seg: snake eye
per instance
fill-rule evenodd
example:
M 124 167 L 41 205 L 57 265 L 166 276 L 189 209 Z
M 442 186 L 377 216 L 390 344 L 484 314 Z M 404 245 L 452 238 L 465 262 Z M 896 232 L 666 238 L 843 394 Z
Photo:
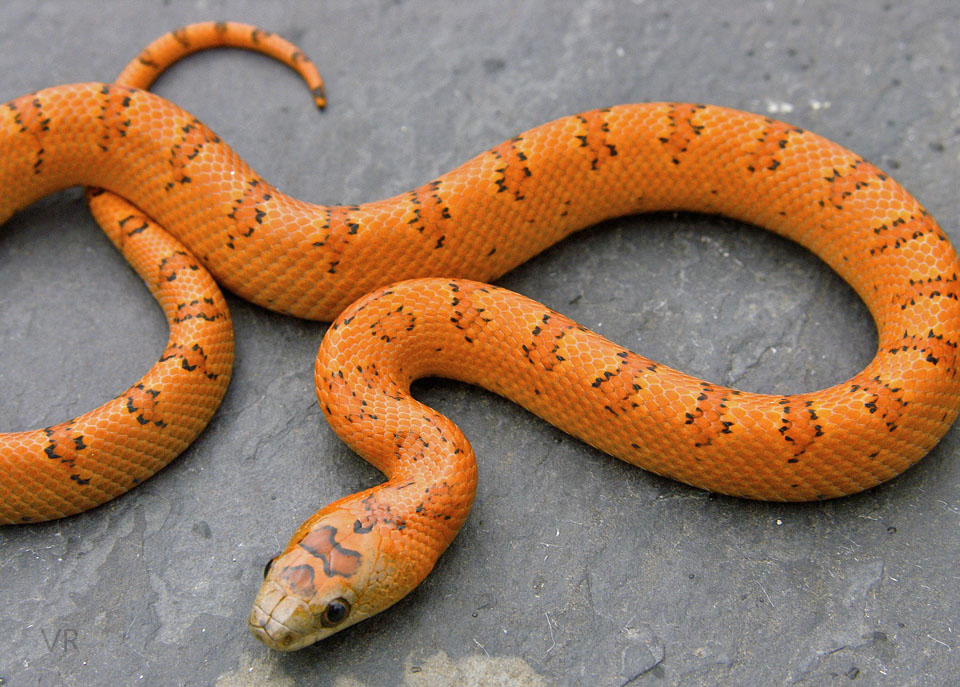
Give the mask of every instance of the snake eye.
M 332 627 L 338 625 L 346 618 L 350 611 L 350 604 L 344 598 L 337 598 L 327 604 L 320 618 L 321 622 L 324 627 Z
M 267 562 L 264 568 L 263 575 L 265 579 L 269 573 L 271 569 L 273 564 L 279 556 L 279 554 L 266 561 Z

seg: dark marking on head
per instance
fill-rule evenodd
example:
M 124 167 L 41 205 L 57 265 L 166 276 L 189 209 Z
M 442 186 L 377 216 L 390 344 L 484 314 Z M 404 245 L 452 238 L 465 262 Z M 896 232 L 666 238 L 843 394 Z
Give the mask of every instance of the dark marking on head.
M 297 545 L 322 561 L 324 573 L 329 577 L 336 575 L 344 577 L 349 577 L 356 573 L 360 566 L 362 557 L 360 552 L 342 547 L 336 540 L 337 528 L 328 525 L 324 525 L 310 531 Z
M 278 581 L 282 584 L 287 587 L 296 595 L 302 598 L 311 598 L 316 592 L 316 588 L 314 576 L 314 570 L 312 566 L 305 564 L 301 564 L 284 568 L 278 575 Z

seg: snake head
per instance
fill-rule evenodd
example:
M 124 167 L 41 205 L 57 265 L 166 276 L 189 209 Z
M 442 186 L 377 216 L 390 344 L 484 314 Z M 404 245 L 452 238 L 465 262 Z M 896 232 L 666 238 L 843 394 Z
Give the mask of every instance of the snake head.
M 404 480 L 398 483 L 389 482 L 346 497 L 318 511 L 299 527 L 281 553 L 267 564 L 263 583 L 254 603 L 248 622 L 251 633 L 267 646 L 280 651 L 293 651 L 325 638 L 389 607 L 411 592 L 428 574 L 461 525 L 463 518 L 452 518 L 443 511 L 424 507 L 423 494 L 448 492 L 439 486 L 417 487 L 413 481 Z M 472 501 L 474 480 L 465 490 L 466 514 Z
M 393 605 L 413 590 L 426 576 L 445 546 L 427 550 L 417 529 L 407 527 L 401 504 L 378 501 L 388 490 L 381 486 L 346 497 L 318 511 L 298 528 L 282 553 L 268 563 L 248 623 L 252 635 L 271 648 L 280 651 L 295 651 L 365 619 Z
M 319 512 L 299 528 L 284 551 L 267 564 L 263 583 L 254 603 L 248 622 L 251 633 L 269 647 L 282 651 L 292 651 L 314 643 L 379 611 L 365 602 L 367 586 L 376 565 L 380 543 L 380 534 L 374 529 L 365 530 L 355 526 L 358 521 L 350 512 L 330 507 Z

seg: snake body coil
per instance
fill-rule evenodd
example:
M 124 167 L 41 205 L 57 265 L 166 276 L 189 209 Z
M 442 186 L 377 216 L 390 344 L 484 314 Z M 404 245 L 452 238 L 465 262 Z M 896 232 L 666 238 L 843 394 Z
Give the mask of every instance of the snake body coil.
M 700 487 L 749 498 L 800 500 L 834 497 L 868 488 L 900 473 L 932 448 L 955 420 L 960 402 L 957 361 L 960 322 L 957 255 L 934 219 L 897 183 L 862 158 L 810 132 L 757 115 L 707 105 L 660 103 L 617 106 L 562 118 L 514 137 L 422 187 L 386 200 L 352 206 L 315 206 L 287 197 L 255 174 L 217 136 L 185 111 L 146 92 L 115 85 L 78 83 L 18 98 L 0 108 L 0 222 L 43 195 L 76 183 L 103 187 L 137 206 L 101 216 L 127 257 L 151 220 L 177 237 L 145 259 L 148 282 L 185 282 L 202 273 L 190 253 L 236 294 L 281 312 L 329 321 L 345 310 L 324 338 L 315 372 L 323 412 L 346 442 L 389 477 L 387 483 L 331 504 L 306 521 L 271 565 L 249 621 L 253 634 L 275 649 L 296 649 L 384 609 L 410 591 L 427 574 L 470 512 L 477 470 L 469 444 L 452 422 L 408 397 L 409 382 L 424 375 L 443 375 L 481 384 L 522 404 L 575 436 L 629 462 Z M 578 229 L 611 217 L 655 210 L 684 210 L 720 214 L 764 227 L 808 247 L 856 289 L 878 324 L 877 356 L 855 378 L 825 390 L 794 396 L 749 394 L 703 382 L 631 353 L 529 300 L 484 284 Z M 205 281 L 196 293 L 168 297 L 170 323 L 198 327 L 188 336 L 172 331 L 157 377 L 142 381 L 114 403 L 113 415 L 93 415 L 34 432 L 0 436 L 0 520 L 31 521 L 78 512 L 128 489 L 183 449 L 209 417 L 225 388 L 232 348 L 222 338 L 230 323 L 222 303 Z

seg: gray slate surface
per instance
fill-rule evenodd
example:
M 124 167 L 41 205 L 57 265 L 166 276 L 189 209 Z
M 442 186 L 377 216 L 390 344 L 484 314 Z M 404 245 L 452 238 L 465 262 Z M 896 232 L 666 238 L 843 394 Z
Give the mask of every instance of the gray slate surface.
M 423 586 L 389 612 L 295 655 L 273 654 L 246 634 L 245 620 L 265 562 L 316 507 L 379 481 L 377 472 L 341 445 L 320 416 L 312 388 L 312 359 L 326 326 L 276 315 L 230 297 L 239 353 L 230 392 L 208 431 L 173 464 L 137 489 L 99 509 L 55 523 L 0 529 L 0 680 L 3 685 L 824 685 L 960 685 L 960 430 L 955 428 L 922 464 L 888 484 L 851 498 L 809 505 L 758 504 L 710 495 L 637 470 L 597 453 L 496 396 L 446 380 L 419 383 L 418 396 L 460 422 L 482 460 L 478 502 L 464 530 Z M 156 88 L 207 122 L 265 177 L 296 197 L 319 202 L 363 202 L 410 189 L 516 133 L 558 116 L 609 104 L 660 99 L 709 102 L 773 115 L 832 138 L 888 170 L 916 195 L 959 243 L 960 7 L 956 2 L 572 2 L 197 2 L 49 2 L 0 5 L 0 102 L 55 83 L 110 79 L 152 38 L 191 20 L 230 18 L 259 24 L 295 40 L 314 58 L 328 82 L 331 107 L 319 117 L 296 76 L 265 58 L 228 50 L 196 56 L 173 69 Z M 709 217 L 664 215 L 613 221 L 575 236 L 500 280 L 647 356 L 715 382 L 755 391 L 796 392 L 832 385 L 855 373 L 872 356 L 876 329 L 856 295 L 811 254 L 754 228 Z M 166 325 L 145 289 L 89 218 L 76 190 L 46 198 L 0 231 L 0 432 L 59 422 L 117 395 L 149 367 L 164 346 Z

